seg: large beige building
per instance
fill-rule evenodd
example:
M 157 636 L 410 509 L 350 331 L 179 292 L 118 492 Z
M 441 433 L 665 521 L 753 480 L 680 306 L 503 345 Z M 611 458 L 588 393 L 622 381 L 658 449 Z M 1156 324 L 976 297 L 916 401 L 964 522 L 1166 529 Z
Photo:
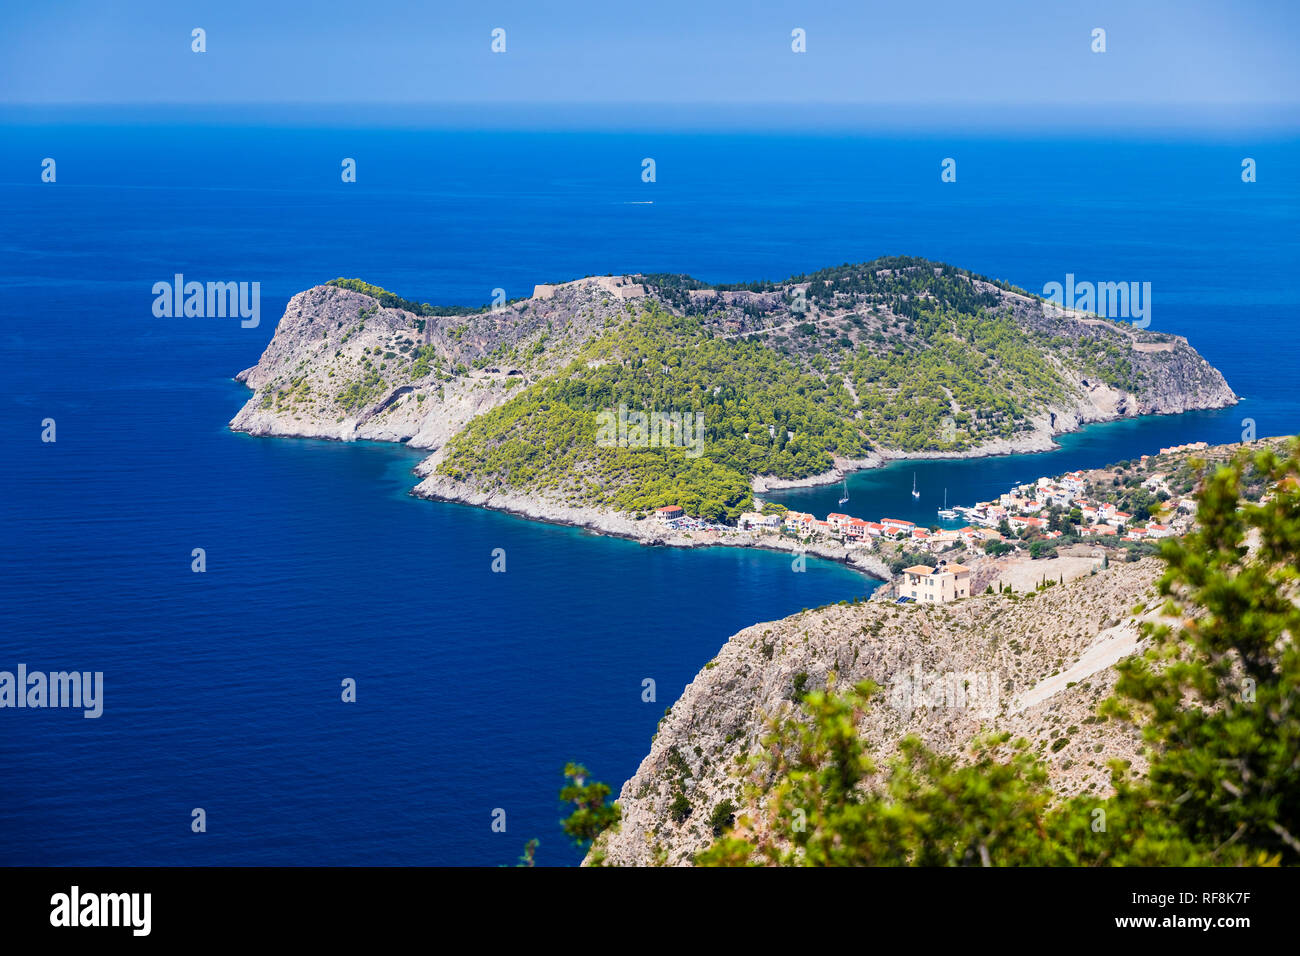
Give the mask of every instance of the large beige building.
M 900 597 L 910 598 L 920 603 L 945 603 L 970 595 L 970 569 L 960 564 L 941 564 L 935 568 L 924 565 L 916 565 L 903 570 L 903 580 L 898 589 Z

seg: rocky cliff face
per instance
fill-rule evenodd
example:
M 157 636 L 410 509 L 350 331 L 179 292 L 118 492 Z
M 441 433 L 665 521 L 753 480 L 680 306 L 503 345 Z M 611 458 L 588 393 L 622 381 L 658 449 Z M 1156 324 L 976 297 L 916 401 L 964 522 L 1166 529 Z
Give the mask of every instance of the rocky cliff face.
M 893 754 L 901 737 L 916 733 L 935 751 L 960 754 L 981 731 L 1004 730 L 1028 739 L 1048 763 L 1054 788 L 1063 795 L 1109 792 L 1109 759 L 1130 759 L 1140 770 L 1139 739 L 1130 728 L 1094 717 L 1096 705 L 1111 691 L 1116 677 L 1113 664 L 1140 647 L 1134 607 L 1154 602 L 1159 562 L 1148 559 L 1100 570 L 1095 574 L 1025 595 L 984 595 L 941 606 L 898 605 L 881 601 L 827 607 L 745 629 L 733 636 L 699 673 L 661 723 L 647 756 L 619 795 L 624 822 L 597 842 L 611 865 L 684 865 L 713 839 L 708 818 L 724 799 L 742 807 L 740 766 L 758 751 L 771 719 L 796 710 L 800 692 L 823 689 L 832 673 L 841 688 L 869 678 L 883 688 L 859 729 L 879 760 Z M 674 814 L 672 806 L 679 793 L 690 803 L 689 815 Z
M 374 297 L 348 289 L 323 284 L 293 296 L 258 364 L 235 376 L 255 393 L 230 424 L 233 429 L 256 435 L 407 442 L 414 447 L 437 448 L 475 416 L 494 407 L 564 362 L 578 346 L 621 315 L 625 299 L 638 289 L 604 277 L 539 288 L 533 298 L 481 314 L 420 316 L 402 309 L 382 307 Z

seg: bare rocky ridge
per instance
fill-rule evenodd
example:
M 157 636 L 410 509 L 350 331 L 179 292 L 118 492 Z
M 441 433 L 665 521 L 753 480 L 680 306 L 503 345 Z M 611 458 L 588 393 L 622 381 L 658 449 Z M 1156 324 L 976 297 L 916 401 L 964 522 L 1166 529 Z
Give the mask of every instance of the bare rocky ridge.
M 539 500 L 536 496 L 482 491 L 432 472 L 438 457 L 437 453 L 417 466 L 417 474 L 428 475 L 413 491 L 417 496 L 462 503 L 504 512 L 539 521 L 582 528 L 605 535 L 634 539 L 645 545 L 695 548 L 702 547 L 755 547 L 823 558 L 846 564 L 872 577 L 884 580 L 891 576 L 887 563 L 880 555 L 860 546 L 848 547 L 835 541 L 805 543 L 772 535 L 759 535 L 737 529 L 724 532 L 701 530 L 684 531 L 671 529 L 650 519 L 638 520 L 624 513 L 593 507 L 581 507 Z
M 869 678 L 882 688 L 860 728 L 879 764 L 892 755 L 903 736 L 916 733 L 934 751 L 961 754 L 981 731 L 1003 730 L 1028 739 L 1048 764 L 1053 788 L 1062 795 L 1110 792 L 1108 760 L 1129 759 L 1140 772 L 1139 738 L 1131 728 L 1094 717 L 1097 704 L 1110 693 L 1117 675 L 1112 665 L 1138 648 L 1138 622 L 1156 602 L 1154 584 L 1162 566 L 1153 558 L 1134 563 L 1117 565 L 1044 590 L 1016 596 L 989 594 L 942 606 L 900 605 L 880 601 L 830 606 L 747 628 L 733 636 L 692 681 L 661 724 L 646 758 L 618 796 L 624 819 L 616 831 L 603 834 L 597 845 L 610 865 L 685 865 L 713 840 L 708 818 L 723 799 L 743 807 L 741 766 L 746 757 L 757 754 L 771 718 L 795 711 L 797 692 L 823 689 L 832 673 L 842 689 Z M 679 791 L 692 807 L 685 820 L 676 821 L 670 807 Z M 952 691 L 955 686 L 968 688 L 963 700 Z M 979 689 L 990 686 L 997 694 L 980 696 Z

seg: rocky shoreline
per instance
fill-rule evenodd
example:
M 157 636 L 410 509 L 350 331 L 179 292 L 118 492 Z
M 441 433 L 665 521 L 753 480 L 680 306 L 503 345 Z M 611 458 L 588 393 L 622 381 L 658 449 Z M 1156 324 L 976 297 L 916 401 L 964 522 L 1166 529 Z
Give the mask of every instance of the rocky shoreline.
M 718 547 L 755 548 L 821 558 L 841 563 L 883 583 L 892 577 L 888 567 L 879 556 L 864 548 L 852 548 L 824 543 L 803 544 L 778 535 L 752 533 L 739 530 L 727 533 L 700 531 L 680 532 L 656 524 L 655 519 L 647 517 L 639 521 L 625 514 L 596 508 L 566 506 L 530 496 L 481 491 L 442 475 L 430 474 L 410 491 L 414 497 L 484 508 L 539 522 L 582 529 L 597 534 L 633 540 L 643 545 L 691 548 Z M 427 471 L 422 463 L 416 473 Z

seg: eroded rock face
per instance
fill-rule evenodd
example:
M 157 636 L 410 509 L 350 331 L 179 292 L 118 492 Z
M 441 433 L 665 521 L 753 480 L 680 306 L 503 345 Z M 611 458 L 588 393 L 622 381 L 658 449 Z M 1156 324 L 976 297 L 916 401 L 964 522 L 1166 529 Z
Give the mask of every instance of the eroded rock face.
M 255 391 L 252 397 L 230 423 L 233 429 L 256 435 L 406 442 L 417 448 L 437 448 L 474 417 L 493 408 L 563 364 L 584 341 L 605 329 L 637 289 L 605 277 L 549 287 L 546 295 L 480 314 L 420 316 L 397 308 L 385 308 L 369 295 L 333 286 L 317 286 L 292 297 L 259 363 L 235 376 Z
M 771 718 L 795 711 L 797 691 L 823 690 L 832 672 L 841 688 L 869 678 L 882 688 L 859 728 L 878 761 L 891 757 L 902 737 L 913 733 L 938 752 L 960 754 L 981 731 L 1004 730 L 1028 739 L 1048 764 L 1053 788 L 1062 795 L 1110 792 L 1108 760 L 1129 759 L 1141 771 L 1140 739 L 1131 728 L 1095 718 L 1096 705 L 1111 692 L 1116 676 L 1113 664 L 1139 647 L 1137 623 L 1129 613 L 1134 605 L 1153 600 L 1160 563 L 1150 559 L 1116 566 L 1025 596 L 983 595 L 941 606 L 898 605 L 881 601 L 831 606 L 745 629 L 732 637 L 686 688 L 661 725 L 646 758 L 618 795 L 624 819 L 617 831 L 603 835 L 597 845 L 611 865 L 685 865 L 713 839 L 708 818 L 724 799 L 743 807 L 740 761 L 759 752 Z M 670 808 L 679 791 L 690 803 L 690 815 L 678 821 Z

